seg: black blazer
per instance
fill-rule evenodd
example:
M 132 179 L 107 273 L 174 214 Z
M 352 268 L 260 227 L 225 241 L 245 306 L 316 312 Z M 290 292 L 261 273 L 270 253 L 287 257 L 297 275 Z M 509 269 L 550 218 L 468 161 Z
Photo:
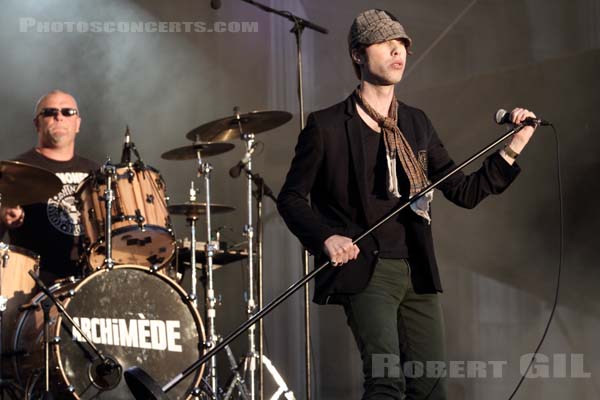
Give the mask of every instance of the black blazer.
M 327 260 L 323 250 L 323 242 L 334 233 L 354 238 L 367 228 L 367 221 L 382 217 L 371 215 L 367 204 L 365 158 L 360 132 L 360 118 L 351 95 L 344 101 L 326 109 L 309 114 L 305 129 L 300 133 L 291 166 L 278 198 L 278 210 L 289 228 L 315 257 L 317 266 Z M 502 193 L 521 171 L 516 164 L 510 165 L 496 152 L 485 159 L 480 169 L 468 176 L 458 172 L 438 187 L 447 199 L 462 207 L 472 208 L 490 194 Z M 367 286 L 377 261 L 378 245 L 374 237 L 368 236 L 357 244 L 361 251 L 358 258 L 341 267 L 329 267 L 316 277 L 314 301 L 319 304 L 342 302 L 347 295 L 360 292 Z M 427 116 L 421 110 L 399 103 L 398 125 L 415 153 L 424 166 L 432 183 L 455 167 Z M 411 211 L 404 222 L 413 285 L 416 293 L 434 293 L 442 290 L 433 244 L 431 224 Z M 310 193 L 311 205 L 307 200 Z

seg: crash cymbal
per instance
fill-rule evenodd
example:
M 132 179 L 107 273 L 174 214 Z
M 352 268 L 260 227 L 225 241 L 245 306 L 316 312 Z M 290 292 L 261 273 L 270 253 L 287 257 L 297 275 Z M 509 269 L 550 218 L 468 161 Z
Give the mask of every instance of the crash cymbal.
M 45 169 L 17 161 L 0 161 L 0 193 L 1 197 L 0 201 L 3 207 L 13 207 L 19 205 L 26 205 L 35 203 L 46 202 L 46 200 L 59 192 L 63 186 L 61 180 L 53 173 Z
M 220 154 L 229 151 L 235 147 L 235 145 L 230 143 L 203 143 L 198 142 L 192 145 L 180 147 L 166 152 L 161 155 L 161 158 L 168 160 L 189 160 L 197 158 L 197 153 L 199 150 L 202 157 L 206 157 Z
M 237 116 L 230 116 L 207 123 L 196 128 L 186 134 L 186 137 L 190 140 L 198 140 L 206 142 L 222 142 L 240 138 L 240 134 Z M 291 113 L 283 111 L 255 111 L 245 114 L 240 114 L 240 120 L 242 124 L 242 128 L 245 133 L 252 133 L 256 134 L 273 129 L 282 125 L 289 121 L 292 117 Z
M 168 210 L 171 214 L 178 215 L 184 215 L 189 217 L 193 217 L 202 216 L 206 214 L 206 203 L 200 202 L 186 202 L 186 203 L 170 205 L 168 206 Z M 219 204 L 212 203 L 210 206 L 211 214 L 219 214 L 231 212 L 235 210 L 235 208 L 230 206 Z

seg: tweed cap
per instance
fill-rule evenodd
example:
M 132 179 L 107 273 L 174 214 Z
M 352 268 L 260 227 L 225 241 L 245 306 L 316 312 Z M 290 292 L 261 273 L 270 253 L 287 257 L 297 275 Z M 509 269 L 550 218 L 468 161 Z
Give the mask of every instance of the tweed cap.
M 350 51 L 360 45 L 369 45 L 382 42 L 393 39 L 404 39 L 407 49 L 411 46 L 412 41 L 405 31 L 404 28 L 396 18 L 392 14 L 387 11 L 376 9 L 372 9 L 363 12 L 356 17 L 350 29 L 348 37 L 348 43 Z

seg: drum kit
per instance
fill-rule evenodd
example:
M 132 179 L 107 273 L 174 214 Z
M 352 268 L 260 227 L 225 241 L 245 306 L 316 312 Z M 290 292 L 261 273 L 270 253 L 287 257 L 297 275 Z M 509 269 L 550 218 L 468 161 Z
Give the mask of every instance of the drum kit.
M 262 194 L 273 196 L 258 174 L 252 172 L 252 155 L 256 147 L 255 135 L 278 127 L 291 119 L 291 114 L 279 110 L 240 114 L 236 106 L 232 116 L 201 125 L 185 135 L 194 143 L 162 153 L 164 160 L 195 160 L 195 174 L 203 179 L 204 197 L 201 201 L 192 180 L 187 203 L 169 204 L 165 182 L 158 170 L 144 163 L 127 130 L 121 163 L 114 165 L 109 160 L 80 183 L 75 195 L 86 240 L 83 277 L 62 279 L 47 287 L 39 278 L 39 257 L 28 250 L 0 242 L 0 350 L 2 360 L 0 396 L 18 399 L 58 398 L 93 399 L 133 399 L 123 378 L 123 371 L 132 366 L 141 366 L 159 381 L 167 381 L 173 373 L 197 360 L 221 339 L 216 330 L 217 298 L 213 274 L 218 266 L 247 259 L 248 271 L 247 313 L 249 319 L 262 304 Z M 232 373 L 225 387 L 218 387 L 216 356 L 170 392 L 172 399 L 262 399 L 262 374 L 257 374 L 257 366 L 266 366 L 279 387 L 278 394 L 293 400 L 293 395 L 273 365 L 262 353 L 262 331 L 259 326 L 258 354 L 255 328 L 248 329 L 248 353 L 238 361 L 228 346 L 226 350 Z M 242 250 L 222 248 L 218 232 L 213 232 L 211 216 L 215 214 L 234 212 L 234 207 L 211 202 L 211 174 L 214 168 L 205 159 L 234 149 L 233 140 L 242 140 L 246 147 L 245 157 L 229 172 L 234 177 L 245 171 L 247 179 L 247 219 L 243 229 L 247 246 Z M 60 180 L 51 172 L 20 162 L 0 161 L 0 205 L 6 207 L 44 202 L 62 189 Z M 190 239 L 176 240 L 170 216 L 184 216 L 190 228 Z M 201 271 L 204 300 L 204 319 L 198 309 L 197 270 Z M 198 242 L 196 229 L 200 221 L 205 229 L 207 242 Z M 190 269 L 191 281 L 189 290 L 183 289 L 181 275 Z M 255 263 L 259 268 L 256 280 Z

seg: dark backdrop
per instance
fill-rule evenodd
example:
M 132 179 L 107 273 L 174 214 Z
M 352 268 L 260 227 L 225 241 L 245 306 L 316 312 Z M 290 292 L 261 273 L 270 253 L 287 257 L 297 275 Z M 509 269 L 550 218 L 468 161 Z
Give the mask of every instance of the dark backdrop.
M 598 399 L 600 364 L 597 342 L 600 315 L 598 283 L 600 276 L 595 259 L 599 213 L 595 203 L 599 190 L 597 182 L 600 119 L 595 109 L 599 101 L 600 2 L 593 0 L 368 1 L 264 0 L 269 5 L 294 12 L 330 29 L 329 36 L 306 31 L 303 38 L 305 103 L 308 113 L 343 99 L 357 85 L 347 53 L 346 35 L 353 17 L 371 6 L 389 9 L 403 22 L 415 45 L 397 94 L 403 101 L 426 110 L 456 161 L 462 160 L 504 131 L 491 121 L 495 109 L 524 105 L 556 124 L 560 137 L 564 200 L 566 249 L 560 303 L 542 351 L 546 356 L 583 354 L 584 368 L 591 378 L 528 378 L 519 398 Z M 77 151 L 96 160 L 119 157 L 122 139 L 127 123 L 145 160 L 163 173 L 172 202 L 185 202 L 190 181 L 195 179 L 194 162 L 166 162 L 159 157 L 162 152 L 186 144 L 185 133 L 197 125 L 231 114 L 236 104 L 243 111 L 270 109 L 291 111 L 295 118 L 285 126 L 259 136 L 264 145 L 253 166 L 277 193 L 284 179 L 299 131 L 294 44 L 290 23 L 237 0 L 226 0 L 219 11 L 211 10 L 208 1 L 119 1 L 5 0 L 0 18 L 0 123 L 0 159 L 8 159 L 34 145 L 36 137 L 31 121 L 34 103 L 41 94 L 58 87 L 76 95 L 83 119 Z M 519 160 L 524 172 L 508 191 L 471 211 L 458 209 L 436 195 L 434 229 L 445 289 L 443 297 L 450 360 L 461 361 L 506 361 L 502 377 L 473 378 L 450 379 L 451 399 L 505 399 L 519 378 L 519 357 L 534 350 L 551 309 L 557 272 L 559 236 L 555 141 L 551 129 L 540 129 Z M 362 381 L 359 357 L 340 308 L 312 306 L 315 399 L 359 399 Z M 43 21 L 151 21 L 256 22 L 257 33 L 187 33 L 43 33 L 19 30 L 23 17 Z M 298 398 L 303 398 L 302 296 L 296 295 L 266 319 L 267 354 Z M 301 276 L 300 245 L 284 226 L 272 203 L 265 201 L 265 298 L 270 299 Z M 214 167 L 213 201 L 234 205 L 236 213 L 215 217 L 215 226 L 225 226 L 223 237 L 231 243 L 241 242 L 245 211 L 243 179 L 232 180 L 226 172 L 244 154 L 241 141 L 233 151 L 210 160 Z M 218 331 L 224 335 L 245 319 L 245 265 L 236 262 L 214 273 L 222 304 L 218 309 Z M 185 224 L 175 216 L 177 238 L 189 236 Z M 237 356 L 246 351 L 245 337 L 232 346 Z M 221 376 L 226 377 L 225 360 L 220 358 Z

